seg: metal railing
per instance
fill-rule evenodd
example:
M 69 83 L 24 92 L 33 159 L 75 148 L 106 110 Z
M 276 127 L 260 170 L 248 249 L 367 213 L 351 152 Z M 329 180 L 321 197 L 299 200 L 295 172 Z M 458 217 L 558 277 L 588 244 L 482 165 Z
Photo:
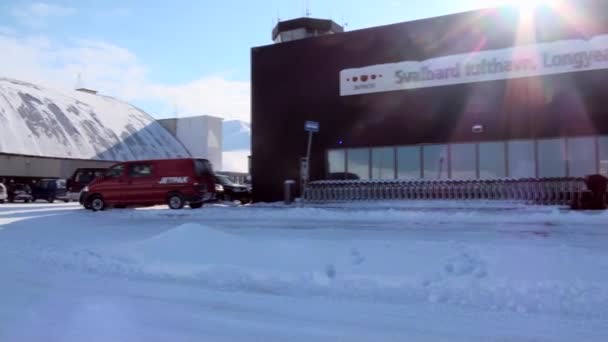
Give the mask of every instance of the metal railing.
M 370 200 L 508 200 L 524 201 L 528 203 L 550 205 L 566 205 L 571 203 L 581 196 L 587 189 L 584 178 L 564 177 L 558 178 L 541 178 L 470 180 L 428 180 L 424 179 L 408 180 L 370 180 L 318 181 L 310 182 L 307 186 L 304 193 L 304 200 L 310 202 L 324 202 Z

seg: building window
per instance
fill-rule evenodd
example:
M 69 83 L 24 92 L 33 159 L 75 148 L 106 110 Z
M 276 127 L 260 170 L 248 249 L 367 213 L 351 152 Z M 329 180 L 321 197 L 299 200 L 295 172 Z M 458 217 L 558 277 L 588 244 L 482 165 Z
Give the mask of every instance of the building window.
M 447 155 L 448 150 L 447 145 L 424 145 L 423 148 L 423 178 L 434 179 L 447 178 L 448 174 Z
M 397 150 L 398 174 L 398 179 L 403 179 L 420 178 L 421 174 L 420 146 L 408 146 L 406 147 L 399 147 Z
M 479 174 L 480 178 L 501 178 L 506 177 L 506 167 L 505 144 L 504 142 L 487 142 L 479 144 Z
M 360 148 L 362 149 L 349 149 L 347 155 L 347 172 L 351 174 L 355 175 L 360 179 L 370 179 L 369 168 L 370 164 L 369 155 L 370 149 Z
M 452 144 L 450 153 L 451 163 L 451 178 L 456 179 L 473 179 L 477 177 L 477 173 L 476 148 L 475 144 Z
M 345 159 L 345 150 L 330 150 L 327 152 L 328 164 L 328 179 L 344 179 L 346 170 Z
M 608 136 L 601 136 L 598 138 L 599 152 L 599 173 L 605 176 L 608 176 Z
M 395 179 L 395 169 L 394 148 L 373 148 L 372 151 L 372 179 Z
M 509 177 L 518 178 L 535 177 L 535 166 L 534 143 L 532 140 L 519 140 L 517 141 L 508 141 L 508 148 Z
M 538 140 L 537 144 L 538 148 L 538 167 L 539 177 L 563 177 L 566 175 L 565 152 L 565 143 L 564 139 L 545 139 L 543 140 Z
M 568 175 L 572 177 L 582 177 L 588 175 L 597 173 L 595 137 L 578 137 L 576 138 L 567 138 L 568 163 L 569 171 Z

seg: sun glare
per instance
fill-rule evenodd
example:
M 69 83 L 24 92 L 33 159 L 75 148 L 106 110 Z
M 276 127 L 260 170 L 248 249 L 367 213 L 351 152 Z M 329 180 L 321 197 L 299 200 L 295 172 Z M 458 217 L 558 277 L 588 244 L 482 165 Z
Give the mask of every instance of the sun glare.
M 521 9 L 532 9 L 535 7 L 543 5 L 550 5 L 556 1 L 554 0 L 496 0 L 492 1 L 495 5 L 513 5 L 518 6 L 523 8 Z

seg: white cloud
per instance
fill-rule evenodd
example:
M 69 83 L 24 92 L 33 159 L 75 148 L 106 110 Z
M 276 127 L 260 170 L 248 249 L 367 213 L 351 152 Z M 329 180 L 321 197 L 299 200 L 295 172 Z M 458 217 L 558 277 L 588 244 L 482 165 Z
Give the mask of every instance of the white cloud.
M 161 102 L 166 108 L 164 113 L 149 113 L 162 116 L 177 110 L 179 115 L 197 115 L 206 114 L 231 119 L 250 121 L 250 82 L 228 80 L 219 76 L 205 76 L 184 84 L 167 84 L 149 81 L 148 70 L 135 54 L 126 49 L 106 42 L 82 39 L 61 43 L 42 36 L 17 37 L 13 34 L 0 33 L 0 72 L 0 76 L 4 76 L 47 85 L 58 88 L 74 88 L 77 84 L 78 75 L 82 75 L 82 86 L 98 90 L 102 93 L 128 101 L 145 101 Z
M 13 7 L 10 13 L 22 24 L 30 27 L 37 28 L 45 27 L 49 19 L 53 17 L 63 17 L 72 15 L 77 13 L 75 8 L 45 3 L 43 2 L 33 2 L 31 3 L 23 4 Z

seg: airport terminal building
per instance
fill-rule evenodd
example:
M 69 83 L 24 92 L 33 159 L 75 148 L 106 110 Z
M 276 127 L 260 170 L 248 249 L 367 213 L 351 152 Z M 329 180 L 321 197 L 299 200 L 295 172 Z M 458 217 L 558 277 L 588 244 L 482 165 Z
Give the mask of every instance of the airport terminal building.
M 594 173 L 608 173 L 608 2 L 601 0 L 571 0 L 552 7 L 487 9 L 342 33 L 334 29 L 323 34 L 309 28 L 320 23 L 309 18 L 296 19 L 283 26 L 290 37 L 309 38 L 288 40 L 281 36 L 281 25 L 273 33 L 278 44 L 252 48 L 252 179 L 255 201 L 281 200 L 283 180 L 300 178 L 300 159 L 306 155 L 307 139 L 304 124 L 306 120 L 318 121 L 321 129 L 313 138 L 310 165 L 310 179 L 378 179 L 415 178 L 442 179 L 557 177 L 582 176 Z

